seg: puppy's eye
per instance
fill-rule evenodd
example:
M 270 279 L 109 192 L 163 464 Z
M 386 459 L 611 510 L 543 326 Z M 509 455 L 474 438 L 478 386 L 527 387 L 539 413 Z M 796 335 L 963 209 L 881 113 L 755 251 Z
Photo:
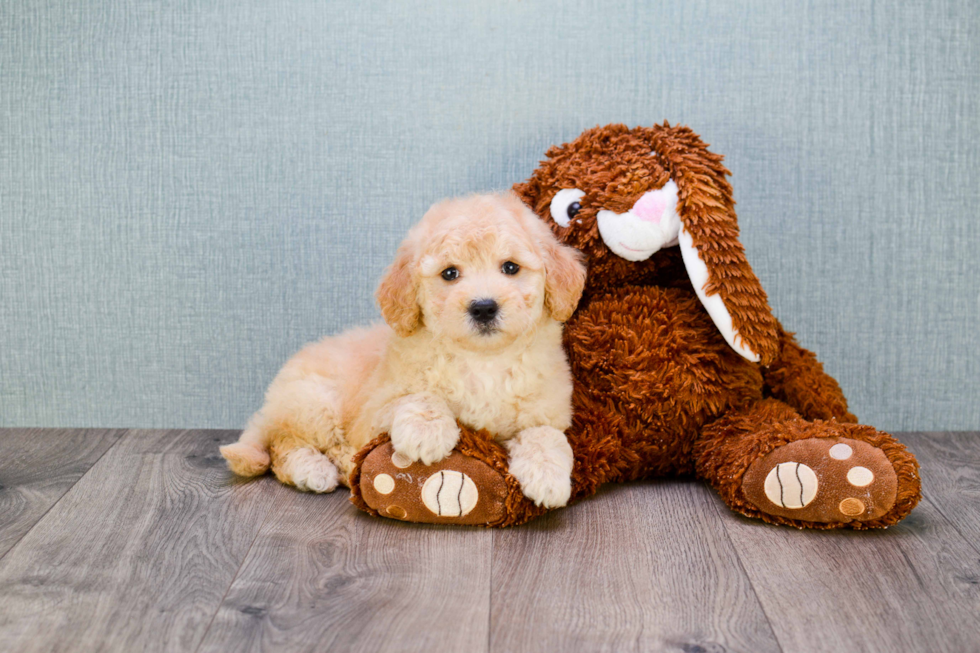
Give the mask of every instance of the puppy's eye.
M 459 272 L 457 268 L 453 267 L 449 267 L 441 272 L 441 277 L 446 281 L 453 281 L 459 277 Z
M 509 275 L 516 275 L 520 269 L 519 265 L 511 261 L 507 261 L 502 265 L 501 269 L 504 274 Z
M 564 189 L 557 192 L 550 205 L 550 212 L 553 219 L 557 224 L 563 227 L 567 227 L 572 219 L 581 209 L 580 200 L 586 195 L 583 191 L 576 189 Z

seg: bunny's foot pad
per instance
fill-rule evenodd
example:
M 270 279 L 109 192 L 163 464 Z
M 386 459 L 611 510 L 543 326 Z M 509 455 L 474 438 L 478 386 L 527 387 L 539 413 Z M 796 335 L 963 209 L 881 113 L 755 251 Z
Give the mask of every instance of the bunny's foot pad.
M 505 515 L 508 487 L 502 475 L 488 464 L 454 450 L 445 460 L 429 465 L 411 461 L 394 451 L 390 441 L 373 448 L 364 458 L 359 467 L 359 477 L 356 481 L 360 501 L 374 514 L 404 521 L 439 524 L 494 525 L 502 521 Z
M 823 523 L 867 522 L 881 517 L 895 506 L 898 487 L 898 479 L 894 468 L 884 451 L 866 442 L 842 437 L 825 437 L 796 440 L 777 448 L 753 463 L 743 477 L 742 490 L 748 500 L 764 513 L 785 518 Z

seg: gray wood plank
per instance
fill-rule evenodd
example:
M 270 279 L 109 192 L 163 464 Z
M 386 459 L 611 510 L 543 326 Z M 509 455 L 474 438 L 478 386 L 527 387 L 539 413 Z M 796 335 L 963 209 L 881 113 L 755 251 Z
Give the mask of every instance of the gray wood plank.
M 242 651 L 461 651 L 474 652 L 487 650 L 490 583 L 490 554 L 493 531 L 475 528 L 415 525 L 377 518 L 355 511 L 345 496 L 339 494 L 326 498 L 292 493 L 278 501 L 274 514 L 260 534 L 205 638 L 201 652 Z
M 980 553 L 980 432 L 930 432 L 926 433 L 906 433 L 898 434 L 899 439 L 907 444 L 919 460 L 924 496 Z
M 123 434 L 124 430 L 66 429 L 0 429 L 0 559 L 4 556 Z
M 270 478 L 244 483 L 233 480 L 217 453 L 218 443 L 232 441 L 238 433 L 150 431 L 129 431 L 0 562 L 0 651 L 116 650 L 121 651 L 194 650 L 202 636 L 275 499 L 287 490 Z
M 901 524 L 879 531 L 815 531 L 773 526 L 734 515 L 718 500 L 719 511 L 726 513 L 725 524 L 782 647 L 787 653 L 833 651 L 929 652 L 980 651 L 980 557 L 931 504 L 923 501 Z
M 686 482 L 643 483 L 609 488 L 595 498 L 522 527 L 503 531 L 419 526 L 371 518 L 354 510 L 342 492 L 323 497 L 293 492 L 269 478 L 243 483 L 230 477 L 217 453 L 217 445 L 235 439 L 237 432 L 169 431 L 105 431 L 5 430 L 0 439 L 0 543 L 10 542 L 0 562 L 0 650 L 279 650 L 610 650 L 961 651 L 980 650 L 980 438 L 973 434 L 902 434 L 922 463 L 925 500 L 907 521 L 885 532 L 808 532 L 770 526 L 733 515 L 706 487 Z
M 780 650 L 767 620 L 720 521 L 707 488 L 695 482 L 673 481 L 615 486 L 586 501 L 522 527 L 497 533 L 494 541 L 491 651 L 745 651 L 755 653 Z

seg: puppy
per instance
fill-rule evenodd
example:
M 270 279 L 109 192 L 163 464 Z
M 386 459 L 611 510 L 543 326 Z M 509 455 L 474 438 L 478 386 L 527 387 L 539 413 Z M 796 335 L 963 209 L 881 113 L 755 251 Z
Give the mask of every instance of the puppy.
M 575 249 L 559 244 L 546 225 L 512 193 L 447 200 L 433 206 L 409 233 L 375 293 L 386 323 L 350 331 L 307 346 L 286 363 L 268 389 L 263 407 L 252 418 L 237 443 L 220 448 L 232 471 L 245 477 L 264 473 L 270 466 L 279 480 L 305 491 L 328 492 L 348 482 L 352 456 L 375 436 L 388 431 L 395 451 L 408 460 L 431 464 L 448 456 L 459 439 L 458 421 L 493 434 L 509 451 L 511 474 L 519 481 L 526 496 L 541 506 L 558 507 L 569 501 L 573 454 L 563 432 L 571 423 L 572 376 L 562 345 L 562 324 L 575 310 L 585 282 L 585 269 Z

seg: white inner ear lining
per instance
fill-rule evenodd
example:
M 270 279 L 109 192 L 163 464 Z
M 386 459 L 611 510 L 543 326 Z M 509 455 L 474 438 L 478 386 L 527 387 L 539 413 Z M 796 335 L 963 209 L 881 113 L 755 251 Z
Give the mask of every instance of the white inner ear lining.
M 693 239 L 681 224 L 678 240 L 683 260 L 689 277 L 696 293 L 714 323 L 730 346 L 743 357 L 752 362 L 759 362 L 760 357 L 747 346 L 739 335 L 733 324 L 732 318 L 720 294 L 707 295 L 704 289 L 708 282 L 709 274 L 707 267 L 693 243 Z
M 752 362 L 759 362 L 760 357 L 747 346 L 735 328 L 731 316 L 720 294 L 708 295 L 705 290 L 709 277 L 708 269 L 693 243 L 693 239 L 684 227 L 679 209 L 680 193 L 675 182 L 671 177 L 661 190 L 667 192 L 667 205 L 658 221 L 649 221 L 643 218 L 635 203 L 626 213 L 619 214 L 606 210 L 598 210 L 596 222 L 602 240 L 613 253 L 628 261 L 638 262 L 646 260 L 663 248 L 679 245 L 686 270 L 699 299 L 727 343 L 742 357 Z M 654 150 L 650 155 L 660 157 Z
M 668 246 L 675 244 L 679 245 L 688 275 L 699 299 L 728 344 L 744 358 L 752 362 L 759 362 L 760 357 L 745 344 L 734 327 L 732 318 L 720 295 L 707 295 L 704 289 L 708 281 L 709 274 L 706 266 L 693 244 L 693 239 L 686 231 L 681 220 L 676 242 L 671 242 Z M 661 166 L 666 170 L 670 170 L 663 158 L 655 149 L 649 155 L 656 157 Z M 674 182 L 672 174 L 668 183 Z

